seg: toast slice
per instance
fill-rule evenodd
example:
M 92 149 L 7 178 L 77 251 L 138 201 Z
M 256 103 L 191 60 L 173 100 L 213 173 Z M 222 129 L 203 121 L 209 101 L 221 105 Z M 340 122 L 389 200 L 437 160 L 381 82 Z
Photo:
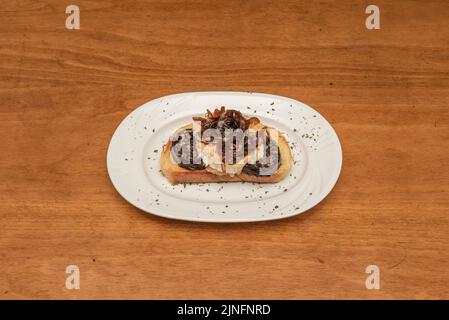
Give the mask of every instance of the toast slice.
M 221 175 L 215 174 L 204 169 L 194 170 L 187 169 L 180 166 L 174 161 L 171 154 L 172 144 L 172 138 L 163 146 L 160 163 L 161 172 L 169 181 L 173 185 L 181 183 L 203 183 L 226 182 L 244 182 L 267 183 L 275 183 L 284 179 L 290 172 L 292 164 L 292 157 L 289 145 L 286 139 L 277 129 L 278 139 L 277 143 L 279 148 L 280 159 L 280 163 L 277 170 L 274 174 L 267 176 L 253 175 L 242 172 L 233 176 L 225 174 Z M 192 128 L 191 124 L 183 127 L 176 131 Z M 269 130 L 275 130 L 275 129 L 264 126 Z

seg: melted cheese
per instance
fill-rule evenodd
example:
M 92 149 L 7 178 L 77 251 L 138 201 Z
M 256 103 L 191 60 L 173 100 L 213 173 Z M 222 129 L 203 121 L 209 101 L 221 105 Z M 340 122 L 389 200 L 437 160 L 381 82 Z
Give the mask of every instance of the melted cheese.
M 222 163 L 222 159 L 221 155 L 217 151 L 217 145 L 213 143 L 208 144 L 200 143 L 199 146 L 199 153 L 201 156 L 206 167 L 207 171 L 217 175 L 228 175 L 232 176 L 240 174 L 242 172 L 243 168 L 251 159 L 251 163 L 255 163 L 259 159 L 263 158 L 265 151 L 265 147 L 263 144 L 259 144 L 257 148 L 247 155 L 241 159 L 238 163 L 234 164 L 228 164 Z M 252 126 L 248 129 L 254 134 L 261 129 L 265 127 L 259 123 Z
M 210 172 L 218 175 L 222 175 L 224 174 L 223 169 L 222 160 L 216 149 L 216 145 L 212 143 L 208 144 L 201 143 L 200 146 L 200 153 L 204 163 L 206 167 L 206 170 Z

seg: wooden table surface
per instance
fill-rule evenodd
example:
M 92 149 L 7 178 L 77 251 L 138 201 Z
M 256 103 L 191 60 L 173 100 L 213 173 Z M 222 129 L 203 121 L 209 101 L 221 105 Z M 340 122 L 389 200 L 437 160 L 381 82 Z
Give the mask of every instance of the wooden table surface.
M 134 1 L 75 1 L 81 12 L 81 30 L 65 29 L 66 7 L 72 1 L 42 0 L 0 1 L 0 128 L 0 298 L 288 298 L 449 298 L 449 34 L 447 1 L 375 1 L 381 12 L 381 30 L 367 30 L 365 8 L 371 1 L 205 1 Z M 111 184 L 106 169 L 106 152 L 111 135 L 124 117 L 135 108 L 152 99 L 172 93 L 216 90 L 265 92 L 292 97 L 313 106 L 329 120 L 342 140 L 344 166 L 336 187 L 322 203 L 306 213 L 289 219 L 260 223 L 232 224 L 206 224 L 170 220 L 142 213 L 122 199 Z M 80 290 L 67 290 L 65 267 L 74 264 L 80 267 Z M 380 290 L 365 289 L 366 267 L 374 264 L 380 268 Z

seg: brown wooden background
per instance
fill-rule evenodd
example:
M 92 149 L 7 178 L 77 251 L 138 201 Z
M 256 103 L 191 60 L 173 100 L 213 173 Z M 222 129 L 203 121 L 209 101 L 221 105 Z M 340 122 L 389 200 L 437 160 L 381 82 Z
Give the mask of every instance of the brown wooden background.
M 180 1 L 113 1 L 1 0 L 0 5 L 0 155 L 0 298 L 449 298 L 449 6 L 447 1 L 374 1 L 381 9 L 381 31 L 365 29 L 365 8 L 372 1 Z M 344 149 L 344 167 L 338 184 L 326 200 L 306 214 L 285 220 L 265 223 L 222 225 L 173 221 L 141 213 L 120 197 L 109 181 L 105 165 L 108 142 L 119 122 L 132 110 L 146 101 L 172 93 L 207 90 L 257 91 L 284 95 L 308 103 L 329 119 L 339 135 Z M 376 263 L 381 268 L 381 291 L 365 290 L 365 266 Z M 75 2 L 81 9 L 81 30 L 65 30 L 65 6 Z M 81 267 L 81 290 L 65 290 L 65 267 L 71 263 Z

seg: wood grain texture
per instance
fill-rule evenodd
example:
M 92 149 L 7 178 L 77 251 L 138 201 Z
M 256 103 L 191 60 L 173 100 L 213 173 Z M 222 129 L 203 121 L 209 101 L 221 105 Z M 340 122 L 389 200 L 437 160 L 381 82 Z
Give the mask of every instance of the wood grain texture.
M 375 1 L 381 11 L 381 30 L 365 29 L 365 1 L 202 1 L 130 1 L 75 1 L 81 10 L 81 30 L 65 30 L 65 6 L 71 4 L 53 0 L 0 1 L 0 150 L 0 298 L 315 298 L 449 298 L 449 38 L 447 1 Z M 344 152 L 343 172 L 334 190 L 322 203 L 305 214 L 284 220 L 263 223 L 222 225 L 173 221 L 144 214 L 121 198 L 110 183 L 106 169 L 106 149 L 116 126 L 130 111 L 149 100 L 171 93 L 214 90 L 254 91 L 284 95 L 312 105 L 329 120 L 339 134 Z M 81 267 L 81 290 L 65 290 L 65 267 L 71 263 Z M 372 263 L 381 268 L 381 290 L 365 289 L 365 268 Z

